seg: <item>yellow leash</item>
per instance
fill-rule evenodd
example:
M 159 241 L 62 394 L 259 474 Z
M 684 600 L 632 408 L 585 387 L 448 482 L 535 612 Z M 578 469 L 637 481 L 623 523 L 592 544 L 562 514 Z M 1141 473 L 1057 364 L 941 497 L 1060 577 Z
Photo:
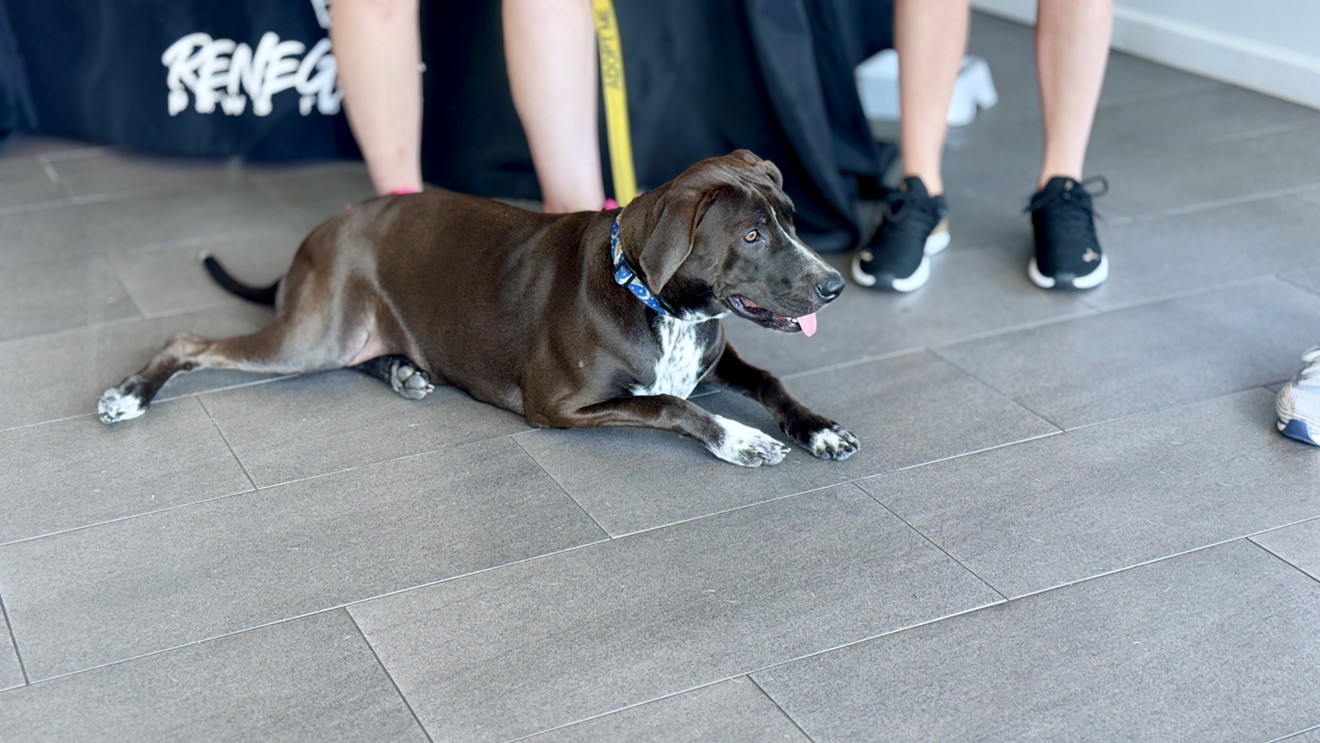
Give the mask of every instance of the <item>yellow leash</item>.
M 637 188 L 632 152 L 622 51 L 612 0 L 592 0 L 599 50 L 599 58 L 605 110 L 609 155 L 615 198 L 621 205 L 625 205 L 636 196 Z

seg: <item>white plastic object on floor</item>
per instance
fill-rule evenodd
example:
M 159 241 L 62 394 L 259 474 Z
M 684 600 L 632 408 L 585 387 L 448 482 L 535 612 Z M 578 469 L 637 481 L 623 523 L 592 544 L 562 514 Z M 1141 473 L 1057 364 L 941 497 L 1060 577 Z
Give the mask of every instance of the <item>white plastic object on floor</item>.
M 864 113 L 875 129 L 884 127 L 884 122 L 896 122 L 900 117 L 898 58 L 897 51 L 890 49 L 878 53 L 863 61 L 855 70 L 855 78 Z M 972 123 L 978 110 L 994 106 L 999 101 L 987 61 L 978 57 L 966 56 L 963 60 L 950 105 L 947 123 L 954 128 Z

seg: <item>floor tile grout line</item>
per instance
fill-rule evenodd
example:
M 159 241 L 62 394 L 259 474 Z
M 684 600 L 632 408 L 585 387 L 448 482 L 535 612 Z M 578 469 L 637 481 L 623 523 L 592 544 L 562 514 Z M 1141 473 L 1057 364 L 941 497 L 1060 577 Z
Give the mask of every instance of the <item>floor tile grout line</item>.
M 30 682 L 29 686 L 37 686 L 52 683 L 68 678 L 150 658 L 208 643 L 230 638 L 283 624 L 313 617 L 346 608 L 348 604 L 342 604 L 279 619 L 219 634 L 185 642 L 180 644 L 139 653 L 131 656 L 98 663 L 94 665 L 60 673 Z
M 34 202 L 0 207 L 0 217 L 36 212 L 58 208 L 70 205 L 66 197 L 62 195 L 52 198 Z
M 904 518 L 893 509 L 860 484 L 856 486 L 863 491 L 869 498 L 900 522 L 968 573 L 974 577 L 998 596 L 1005 602 L 1011 601 L 1005 594 L 969 567 L 920 529 Z
M 1009 598 L 1003 601 L 992 602 L 944 616 L 855 641 L 747 672 L 748 677 L 778 667 L 786 665 L 901 633 L 994 608 L 1016 604 L 1024 599 L 1031 598 L 1054 592 L 1169 560 L 1194 554 L 1238 541 L 1249 541 L 1250 535 L 1243 535 L 1163 556 L 1065 583 L 1059 584 Z
M 108 153 L 125 152 L 121 149 L 110 145 L 86 145 L 44 153 L 38 156 L 53 162 L 84 160 L 89 160 L 104 156 Z
M 1006 442 L 970 451 L 944 456 L 924 462 L 907 465 L 891 471 L 873 474 L 858 478 L 852 482 L 890 476 L 899 473 L 989 453 L 1064 435 L 1069 432 L 1061 429 L 1055 431 Z
M 566 497 L 593 523 L 608 540 L 613 541 L 614 535 L 601 524 L 569 491 L 553 474 L 549 472 L 535 456 L 522 445 L 515 434 L 509 434 L 508 437 L 512 442 L 547 478 L 551 480 L 560 491 Z
M 108 203 L 116 201 L 153 196 L 186 194 L 192 192 L 204 192 L 214 187 L 226 185 L 222 183 L 215 183 L 208 175 L 200 178 L 185 178 L 154 183 L 107 191 L 85 193 L 77 194 L 69 192 L 68 205 L 73 206 Z M 62 179 L 62 183 L 67 183 L 67 179 Z
M 1248 540 L 1252 536 L 1285 527 L 1281 526 L 1260 531 L 1254 534 L 1234 538 L 1154 559 L 1130 566 L 1029 593 L 1010 599 L 983 604 L 967 609 L 855 640 L 728 676 L 671 693 L 569 723 L 526 735 L 515 740 L 520 740 L 557 729 L 693 691 L 721 682 L 744 677 L 755 682 L 754 674 L 894 635 L 988 609 L 1013 603 L 1023 599 L 1074 586 L 1094 580 L 1177 557 L 1192 554 L 1235 541 Z M 607 542 L 594 542 L 524 559 L 503 565 L 487 568 L 458 576 L 454 576 L 434 582 L 354 601 L 261 624 L 121 659 L 35 681 L 27 680 L 27 686 L 47 683 L 63 678 L 166 653 L 255 631 L 273 626 L 343 609 L 357 626 L 357 621 L 350 610 L 352 606 L 390 596 L 518 564 L 574 551 L 596 544 L 602 544 Z M 1253 546 L 1268 551 L 1258 543 Z M 366 638 L 359 625 L 357 630 Z M 1307 519 L 1295 523 L 1313 520 Z M 0 600 L 0 609 L 4 604 Z
M 1088 304 L 1083 312 L 1074 313 L 1037 320 L 970 334 L 950 339 L 924 348 L 932 352 L 966 343 L 985 340 L 1011 334 L 1050 327 L 1090 318 L 1105 314 L 1106 310 L 1102 309 L 1097 309 Z
M 852 483 L 837 483 L 755 504 L 750 504 L 726 511 L 702 516 L 620 536 L 616 539 L 606 534 L 607 538 L 575 545 L 528 557 L 398 589 L 287 617 L 155 650 L 129 657 L 115 660 L 37 680 L 34 684 L 46 683 L 53 680 L 172 651 L 340 609 L 349 609 L 354 606 L 490 572 L 554 557 L 597 545 L 609 544 L 626 537 L 631 537 L 717 516 L 767 503 L 805 495 Z M 256 490 L 216 497 L 208 500 L 213 501 L 263 490 Z M 180 504 L 160 511 L 171 511 L 197 504 Z M 132 515 L 103 524 L 142 516 Z M 747 674 L 740 673 L 730 678 Z
M 142 311 L 144 320 L 160 320 L 183 316 L 188 314 L 208 312 L 236 307 L 249 306 L 242 303 L 246 300 L 235 298 L 225 298 L 206 304 L 175 308 L 154 312 Z M 295 375 L 280 375 L 282 377 L 299 376 Z
M 827 373 L 849 369 L 854 367 L 877 362 L 899 359 L 908 356 L 918 355 L 929 350 L 924 346 L 913 346 L 873 355 L 869 355 L 790 373 L 778 375 L 781 380 L 788 381 L 805 378 L 817 374 Z
M 1313 288 L 1302 284 L 1286 275 L 1276 273 L 1274 276 L 1282 282 L 1301 290 L 1314 295 L 1320 295 L 1320 289 Z
M 925 621 L 840 645 L 829 649 L 818 651 L 792 659 L 772 664 L 746 673 L 750 677 L 769 670 L 883 638 L 895 635 L 986 610 L 1015 604 L 1025 599 L 1040 596 L 1157 563 L 1198 553 L 1238 541 L 1249 541 L 1250 535 L 1243 535 L 1138 563 L 1069 582 L 1026 593 L 1001 601 L 988 603 L 941 617 Z M 1253 545 L 1258 548 L 1263 549 L 1260 545 Z
M 1157 139 L 1138 140 L 1137 152 L 1145 150 L 1176 153 L 1193 151 L 1199 149 L 1225 145 L 1291 134 L 1320 126 L 1315 119 L 1310 118 L 1286 124 L 1264 125 L 1246 129 L 1212 135 L 1201 138 L 1174 141 L 1170 142 Z M 1129 153 L 1133 150 L 1127 150 L 1121 154 Z
M 1101 420 L 1087 422 L 1068 428 L 1063 429 L 1062 433 L 1070 433 L 1079 432 L 1099 426 L 1115 423 L 1143 416 L 1164 413 L 1241 395 L 1258 390 L 1273 394 L 1268 390 L 1267 385 L 1281 383 L 1287 380 L 1279 380 L 1261 384 L 1252 384 L 1245 387 L 1229 390 L 1219 393 L 1214 393 L 1207 397 L 1200 397 L 1170 404 L 1137 410 Z
M 434 739 L 431 735 L 408 699 L 399 686 L 393 675 L 380 657 L 377 651 L 354 616 L 346 607 L 344 611 L 371 653 L 376 662 L 389 681 L 398 696 L 410 713 L 428 742 L 434 743 Z
M 1320 584 L 1320 576 L 1311 574 L 1300 566 L 1288 560 L 1282 556 L 1251 538 L 1247 538 L 1247 541 L 1266 553 L 1276 560 L 1280 562 L 1309 579 Z
M 149 317 L 124 281 L 120 271 L 110 259 L 109 255 L 105 253 L 95 253 L 95 259 L 101 261 L 114 277 L 116 284 L 120 289 L 138 314 L 140 319 L 145 320 L 150 319 Z
M 97 328 L 113 328 L 118 326 L 131 324 L 135 322 L 142 322 L 144 318 L 138 317 L 129 317 L 102 321 L 80 326 L 40 332 L 8 339 L 0 341 L 0 346 L 7 344 L 36 340 L 40 340 Z M 81 258 L 91 258 L 97 254 L 92 253 L 77 257 Z
M 1156 90 L 1145 93 L 1133 93 L 1125 96 L 1097 102 L 1097 111 L 1145 103 L 1153 103 L 1187 96 L 1198 95 L 1214 92 L 1224 87 L 1234 87 L 1229 84 L 1207 78 L 1199 78 L 1196 85 L 1189 85 L 1185 88 L 1172 93 L 1162 90 Z M 1028 121 L 1039 119 L 1041 115 L 1038 110 L 1029 117 Z
M 252 493 L 260 490 L 256 482 L 226 436 L 212 413 L 199 394 L 195 399 L 215 431 L 222 441 L 252 488 Z
M 934 345 L 915 345 L 875 354 L 861 356 L 848 360 L 779 375 L 782 380 L 793 380 L 817 374 L 845 370 L 857 366 L 927 353 L 934 353 L 938 350 L 961 344 L 1039 328 L 1052 326 L 1104 314 L 1107 310 L 1087 305 L 1083 312 L 1047 318 L 953 338 Z
M 1066 427 L 1048 417 L 1043 413 L 1029 406 L 1019 398 L 1001 389 L 986 379 L 940 352 L 952 346 L 942 346 L 929 351 L 933 356 L 983 385 L 1018 407 L 1055 428 L 1058 434 L 1066 432 Z M 1038 438 L 1054 434 L 1046 434 Z
M 585 717 L 532 732 L 518 735 L 512 738 L 504 739 L 502 743 L 516 743 L 536 738 L 543 735 L 646 706 L 694 692 L 743 677 L 743 674 L 733 675 L 698 684 L 694 686 L 662 694 L 653 698 L 627 704 L 621 707 L 589 715 Z
M 298 375 L 284 375 L 266 378 L 225 386 L 172 396 L 167 395 L 159 396 L 152 401 L 152 405 L 157 405 L 236 390 L 288 379 Z M 0 427 L 0 434 L 18 430 L 61 423 L 84 418 L 94 417 L 99 414 L 94 413 L 78 413 L 6 427 Z
M 548 552 L 474 570 L 468 572 L 333 605 L 220 633 L 141 653 L 131 656 L 98 663 L 89 667 L 64 672 L 30 682 L 29 686 L 49 683 L 60 679 L 167 653 L 268 628 L 279 625 L 339 610 L 422 589 L 534 561 L 572 552 L 595 545 L 608 544 L 609 540 L 603 539 L 558 549 Z
M 919 348 L 936 354 L 944 361 L 953 362 L 939 353 L 944 350 L 967 343 L 986 340 L 1025 331 L 1046 328 L 1067 323 L 1196 297 L 1270 281 L 1284 281 L 1294 287 L 1310 293 L 1318 293 L 1308 288 L 1284 279 L 1276 273 L 1263 273 L 1254 276 L 1226 281 L 1213 285 L 1198 287 L 1170 294 L 1106 306 L 1088 304 L 1088 312 L 1068 316 L 1051 318 L 1039 321 L 1001 328 L 951 339 L 935 345 Z M 852 361 L 845 362 L 821 369 L 842 368 L 848 366 L 883 359 L 879 357 L 863 357 Z M 911 350 L 889 354 L 885 358 L 916 352 Z M 805 370 L 792 376 L 802 376 L 819 370 Z
M 148 315 L 145 311 L 138 317 L 117 318 L 23 335 L 0 340 L 0 346 L 5 344 L 49 339 L 63 335 L 103 328 L 112 328 L 124 325 L 171 318 L 192 314 L 202 315 L 220 307 L 237 306 L 247 306 L 239 303 L 217 302 L 213 304 L 182 308 Z M 118 274 L 106 253 L 96 252 L 54 259 L 41 262 L 63 262 L 69 260 L 105 260 L 118 280 Z M 121 280 L 119 284 L 137 309 L 141 310 Z M 37 264 L 28 264 L 21 269 Z
M 1285 743 L 1307 733 L 1316 732 L 1320 731 L 1320 724 L 1317 724 L 1310 727 L 1290 733 L 1278 738 L 1273 739 L 1268 743 Z
M 485 443 L 492 443 L 525 432 L 524 430 L 487 437 L 478 437 L 445 444 L 421 451 L 409 453 L 380 460 L 327 471 L 259 485 L 257 490 L 265 490 L 351 472 L 392 463 L 400 462 L 451 450 L 455 448 Z M 289 378 L 299 376 L 293 375 Z
M 1185 137 L 1170 141 L 1163 141 L 1157 138 L 1144 140 L 1139 133 L 1123 140 L 1111 142 L 1104 148 L 1106 155 L 1128 156 L 1148 151 L 1169 152 L 1186 152 L 1206 147 L 1288 134 L 1320 126 L 1314 118 L 1308 117 L 1291 123 L 1264 125 L 1194 137 Z M 1096 110 L 1096 116 L 1120 114 L 1122 109 L 1160 102 L 1205 95 L 1216 92 L 1214 85 L 1171 93 L 1138 94 L 1120 99 L 1100 101 Z M 998 129 L 1039 122 L 1041 114 L 1037 100 L 1036 110 L 1007 116 L 1002 113 L 997 114 L 992 125 Z M 1115 129 L 1115 133 L 1122 134 L 1122 129 Z M 1228 87 L 1239 87 L 1229 84 L 1222 84 Z M 1100 121 L 1102 130 L 1105 122 Z
M 221 432 L 221 439 L 229 448 L 231 454 L 249 482 L 251 488 L 172 505 L 117 517 L 0 542 L 0 547 L 43 539 L 111 524 L 194 507 L 244 495 L 264 494 L 269 491 L 288 486 L 386 464 L 397 462 L 440 452 L 453 447 L 448 446 L 348 468 L 262 485 L 256 483 Z M 475 439 L 452 446 L 461 446 L 492 442 L 514 435 L 507 434 L 487 439 Z M 182 397 L 161 402 L 181 401 L 189 398 Z M 608 540 L 613 538 L 603 528 L 602 533 Z M 218 424 L 211 417 L 211 422 L 219 429 Z M 200 399 L 200 395 L 188 396 Z M 90 416 L 81 415 L 74 418 Z
M 983 379 L 967 367 L 946 355 L 945 351 L 957 344 L 950 344 L 942 346 L 929 348 L 928 353 L 936 359 L 970 378 L 975 380 L 995 393 L 1028 411 L 1050 424 L 1061 430 L 1063 429 L 1054 422 L 1048 420 L 1023 405 L 1013 396 L 1006 391 L 993 384 L 989 380 Z
M 1276 198 L 1303 195 L 1320 189 L 1320 180 L 1309 183 L 1286 187 L 1272 189 L 1164 209 L 1153 212 L 1132 214 L 1130 224 L 1142 224 L 1168 218 L 1192 215 L 1203 212 L 1234 206 L 1244 205 Z
M 1147 559 L 1128 565 L 1103 571 L 1092 575 L 1030 591 L 1026 593 L 1013 596 L 1009 599 L 1010 603 L 1087 583 L 1175 559 L 1192 555 L 1240 541 L 1251 542 L 1250 537 L 1263 532 L 1255 532 L 1225 538 L 1217 541 L 1185 549 L 1181 551 Z M 1271 527 L 1268 531 L 1282 527 Z
M 717 685 L 746 679 L 762 694 L 810 741 L 814 742 L 814 738 L 807 734 L 787 712 L 747 673 L 741 673 L 719 678 L 674 691 L 664 693 L 658 696 L 629 704 L 613 709 L 532 732 L 505 739 L 504 743 L 517 743 L 586 723 L 704 690 Z
M 803 726 L 797 719 L 793 717 L 771 693 L 755 679 L 749 673 L 745 677 L 763 696 L 775 706 L 779 711 L 804 737 L 808 741 L 815 743 L 815 739 Z
M 31 686 L 31 681 L 20 651 L 18 640 L 13 631 L 13 623 L 10 621 L 7 606 L 2 594 L 0 597 L 0 619 L 3 619 L 8 636 L 16 658 L 23 681 L 23 687 Z
M 36 213 L 64 208 L 109 203 L 162 194 L 172 191 L 169 185 L 144 189 L 131 189 L 79 196 L 66 195 L 59 199 L 0 208 L 0 216 L 11 216 Z M 62 194 L 66 194 L 62 180 L 59 182 Z
M 1249 535 L 1245 539 L 1274 557 L 1315 581 L 1320 582 L 1320 575 L 1313 574 L 1297 564 L 1289 560 L 1260 542 L 1257 538 L 1264 535 L 1290 528 L 1303 524 L 1320 522 L 1320 516 L 1315 516 L 1265 530 Z
M 260 493 L 259 489 L 239 490 L 184 503 L 180 503 L 137 513 L 130 514 L 79 525 L 5 541 L 0 541 L 0 548 L 51 538 L 126 521 L 168 513 L 177 510 L 195 507 L 238 496 Z
M 60 674 L 33 682 L 29 680 L 28 685 L 44 684 L 55 680 L 178 650 L 341 609 L 350 610 L 353 606 L 471 576 L 572 552 L 594 545 L 605 544 L 609 541 L 596 541 L 461 574 L 373 596 L 200 639 L 177 645 Z M 1016 602 L 1022 599 L 1066 588 L 1178 557 L 1192 554 L 1285 527 L 1290 524 L 1268 528 L 1248 535 L 1232 538 L 1194 548 L 1021 595 L 1004 601 L 996 601 L 878 634 L 736 674 L 684 691 L 689 691 L 721 681 L 746 676 L 750 678 L 752 674 L 902 632 L 994 607 Z M 1313 517 L 1293 523 L 1303 523 L 1320 517 Z M 1261 545 L 1255 544 L 1256 548 L 1265 549 Z
M 742 504 L 721 510 L 682 518 L 678 520 L 655 525 L 610 536 L 614 540 L 634 537 L 700 521 L 791 499 L 819 493 L 831 489 L 853 484 L 856 480 L 846 480 L 817 486 L 810 486 L 804 490 L 783 494 L 759 501 Z
M 65 201 L 70 197 L 66 184 L 60 179 L 57 171 L 49 160 L 45 155 L 38 156 L 38 161 L 43 171 L 54 186 Z
M 928 626 L 995 608 L 1010 605 L 1013 601 L 996 601 L 982 604 L 958 611 L 946 615 L 885 631 L 878 634 L 850 641 L 774 663 L 740 673 L 733 677 L 747 676 L 755 681 L 755 675 L 778 668 L 843 650 Z
M 1215 284 L 1186 289 L 1169 294 L 1117 303 L 1103 307 L 1100 314 L 1108 314 L 1155 306 L 1163 304 L 1236 289 L 1277 279 L 1277 273 L 1262 273 L 1251 276 L 1227 280 Z

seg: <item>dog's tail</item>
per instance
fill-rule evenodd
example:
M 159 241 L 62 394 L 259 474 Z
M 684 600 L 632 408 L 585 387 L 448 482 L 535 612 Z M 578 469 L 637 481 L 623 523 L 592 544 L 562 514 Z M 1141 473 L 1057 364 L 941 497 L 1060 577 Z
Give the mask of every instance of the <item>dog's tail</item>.
M 259 304 L 270 306 L 274 305 L 279 284 L 279 280 L 265 288 L 250 286 L 242 283 L 233 278 L 214 257 L 207 252 L 203 252 L 200 256 L 201 261 L 211 277 L 221 288 L 243 299 Z

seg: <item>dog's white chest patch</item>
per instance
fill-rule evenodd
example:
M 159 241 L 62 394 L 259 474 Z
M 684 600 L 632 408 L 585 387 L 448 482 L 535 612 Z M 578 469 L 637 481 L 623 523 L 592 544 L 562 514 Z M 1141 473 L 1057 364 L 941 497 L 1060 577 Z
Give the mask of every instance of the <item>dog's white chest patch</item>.
M 661 354 L 656 364 L 654 382 L 649 385 L 633 384 L 632 393 L 638 396 L 649 396 L 665 394 L 686 398 L 695 388 L 701 376 L 703 349 L 699 340 L 698 323 L 685 321 L 663 316 L 656 319 L 657 336 L 661 349 Z

